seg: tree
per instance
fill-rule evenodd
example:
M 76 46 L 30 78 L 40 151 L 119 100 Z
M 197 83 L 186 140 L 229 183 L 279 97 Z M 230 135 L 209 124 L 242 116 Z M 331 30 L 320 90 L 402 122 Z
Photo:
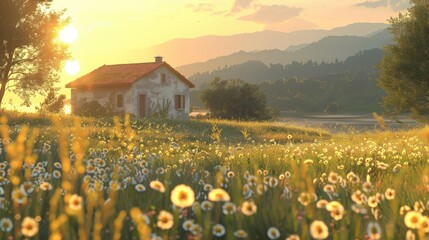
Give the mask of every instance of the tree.
M 58 71 L 61 67 L 63 61 L 69 57 L 68 49 L 67 45 L 56 40 L 58 30 L 66 24 L 68 20 L 63 17 L 63 12 L 54 11 L 50 7 L 52 0 L 1 0 L 0 5 L 0 109 L 6 90 L 12 91 L 23 99 L 25 105 L 30 105 L 30 97 L 37 93 L 41 94 L 45 94 L 49 92 L 52 86 L 58 79 Z
M 380 65 L 380 70 L 379 85 L 385 90 L 387 95 L 382 101 L 387 113 L 391 115 L 404 114 L 411 114 L 412 117 L 423 120 L 429 116 L 429 14 L 429 2 L 426 0 L 411 0 L 411 6 L 405 15 L 400 14 L 397 18 L 390 18 L 391 27 L 390 30 L 394 38 L 394 43 L 384 47 L 384 57 Z
M 55 89 L 51 89 L 44 100 L 37 109 L 39 112 L 43 113 L 45 112 L 58 113 L 63 110 L 64 106 L 64 101 L 67 97 L 63 94 L 57 96 Z
M 208 109 L 213 117 L 226 119 L 243 120 L 266 120 L 271 118 L 270 112 L 266 106 L 266 95 L 261 91 L 257 85 L 247 83 L 242 80 L 237 79 L 233 80 L 222 80 L 219 78 L 215 78 L 209 85 L 209 87 L 203 90 L 200 96 L 207 109 Z

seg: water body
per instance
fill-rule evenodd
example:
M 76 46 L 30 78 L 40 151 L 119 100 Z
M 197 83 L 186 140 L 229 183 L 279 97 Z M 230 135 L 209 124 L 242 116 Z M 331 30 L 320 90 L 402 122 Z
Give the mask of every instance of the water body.
M 321 114 L 307 113 L 282 113 L 279 121 L 311 127 L 320 127 L 328 129 L 332 132 L 342 132 L 355 130 L 360 131 L 382 130 L 381 126 L 375 118 L 370 114 L 327 114 L 319 113 Z M 388 130 L 403 130 L 417 127 L 421 125 L 414 120 L 407 118 L 400 117 L 400 118 L 393 120 L 386 118 L 383 119 Z

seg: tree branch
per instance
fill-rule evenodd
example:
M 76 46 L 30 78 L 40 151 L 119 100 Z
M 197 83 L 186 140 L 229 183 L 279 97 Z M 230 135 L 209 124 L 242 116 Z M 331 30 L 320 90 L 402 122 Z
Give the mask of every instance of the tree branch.
M 27 62 L 29 62 L 33 61 L 37 59 L 36 57 L 32 58 L 27 58 L 14 61 L 10 64 L 14 65 L 19 64 Z

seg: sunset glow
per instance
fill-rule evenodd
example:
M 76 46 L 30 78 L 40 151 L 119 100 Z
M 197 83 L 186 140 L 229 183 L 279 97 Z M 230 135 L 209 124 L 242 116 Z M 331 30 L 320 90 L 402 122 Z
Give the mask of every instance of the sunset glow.
M 429 98 L 429 63 L 429 5 L 427 0 L 131 0 L 116 1 L 96 0 L 0 0 L 0 239 L 227 239 L 270 240 L 429 239 Z
M 64 110 L 64 114 L 69 115 L 71 114 L 72 110 L 70 109 L 72 109 L 70 104 L 66 104 L 65 106 L 64 104 L 63 112 Z
M 309 29 L 330 29 L 358 22 L 380 22 L 387 23 L 387 19 L 406 9 L 405 7 L 397 8 L 389 5 L 378 7 L 370 7 L 365 5 L 363 0 L 330 1 L 294 0 L 289 1 L 279 0 L 272 0 L 260 1 L 252 0 L 240 1 L 230 0 L 217 2 L 198 0 L 173 0 L 167 4 L 161 1 L 143 1 L 129 0 L 122 2 L 108 2 L 100 0 L 87 1 L 81 0 L 72 1 L 64 0 L 53 1 L 53 6 L 59 10 L 66 10 L 67 15 L 73 19 L 73 28 L 67 28 L 62 39 L 68 42 L 73 42 L 79 32 L 79 41 L 74 42 L 70 48 L 73 57 L 79 60 L 81 67 L 81 73 L 87 73 L 104 64 L 110 64 L 151 61 L 154 55 L 145 53 L 145 50 L 164 43 L 174 39 L 196 38 L 211 35 L 224 36 L 268 30 L 286 32 Z M 166 61 L 174 67 L 194 62 L 210 60 L 201 58 L 185 61 L 185 56 L 176 56 L 175 50 L 161 53 Z M 75 79 L 65 73 L 61 79 L 63 85 Z M 270 14 L 270 9 L 278 9 Z M 174 57 L 183 61 L 173 61 Z
M 59 39 L 64 42 L 70 44 L 75 42 L 77 38 L 78 34 L 77 30 L 73 25 L 69 25 L 59 31 Z
M 76 60 L 71 60 L 67 61 L 64 67 L 65 72 L 70 75 L 76 75 L 80 70 L 80 65 L 78 61 Z

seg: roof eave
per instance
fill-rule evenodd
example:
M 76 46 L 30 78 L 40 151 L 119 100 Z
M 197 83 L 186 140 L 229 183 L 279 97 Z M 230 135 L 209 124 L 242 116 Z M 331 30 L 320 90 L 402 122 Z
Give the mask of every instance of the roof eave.
M 171 69 L 169 70 L 171 70 L 177 75 L 191 88 L 195 88 L 195 85 L 184 76 L 171 66 L 165 62 L 165 65 Z
M 132 85 L 131 83 L 118 83 L 100 84 L 83 84 L 72 86 L 72 84 L 68 83 L 70 84 L 66 84 L 66 88 L 79 89 L 86 89 L 103 88 L 120 87 L 128 87 Z
M 167 63 L 166 62 L 162 62 L 162 64 L 160 64 L 156 67 L 150 71 L 141 76 L 137 78 L 133 81 L 128 83 L 121 83 L 101 84 L 94 84 L 90 85 L 84 84 L 77 84 L 76 81 L 78 81 L 83 77 L 76 79 L 76 80 L 65 85 L 66 88 L 80 88 L 78 89 L 86 88 L 90 89 L 95 88 L 105 88 L 112 87 L 125 86 L 129 86 L 131 85 L 138 80 L 144 77 L 153 72 L 159 68 L 164 65 L 168 68 L 174 73 L 185 83 L 190 87 L 188 88 L 195 88 L 195 85 L 191 82 L 189 80 L 176 70 Z

